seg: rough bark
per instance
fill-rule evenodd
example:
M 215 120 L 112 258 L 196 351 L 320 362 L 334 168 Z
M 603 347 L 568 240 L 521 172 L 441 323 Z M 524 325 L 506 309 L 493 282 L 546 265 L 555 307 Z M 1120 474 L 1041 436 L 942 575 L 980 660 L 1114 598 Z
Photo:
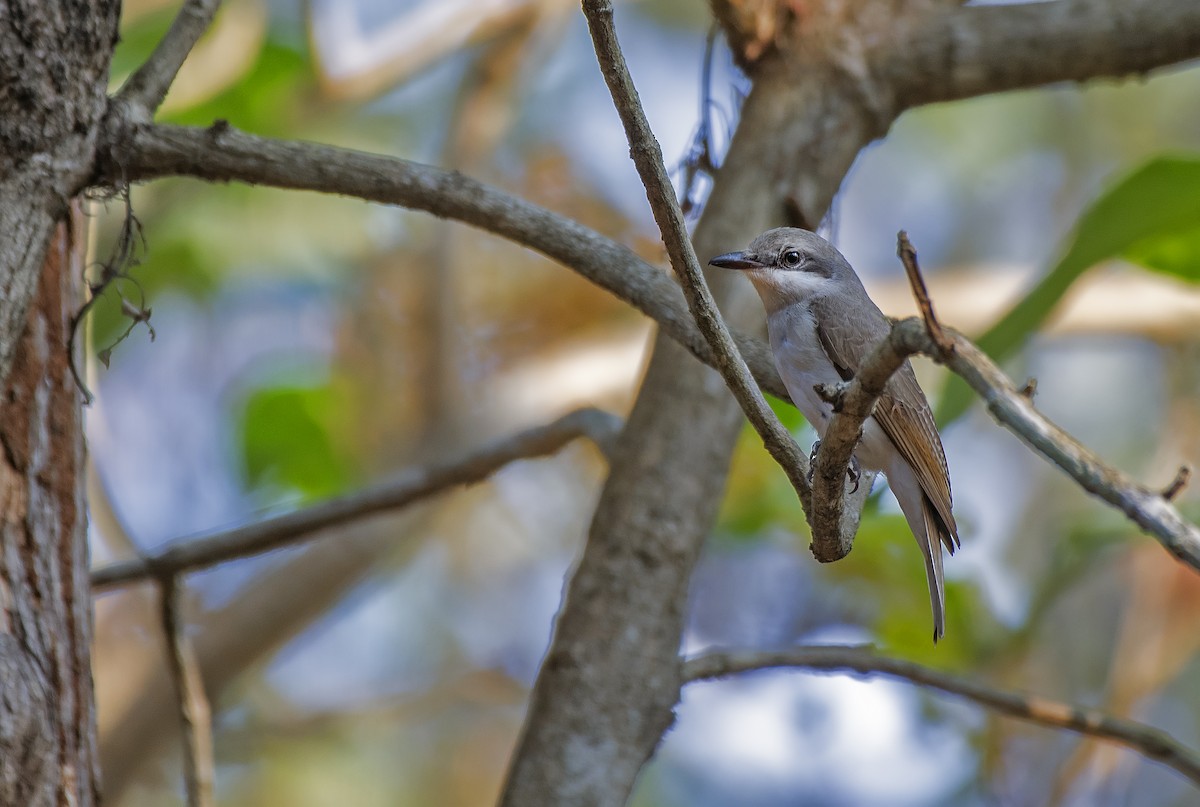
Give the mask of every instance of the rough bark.
M 8 374 L 54 225 L 66 217 L 70 201 L 83 187 L 92 171 L 95 145 L 107 103 L 106 92 L 110 57 L 117 38 L 118 0 L 58 0 L 54 2 L 17 1 L 0 3 L 0 234 L 0 384 Z
M 66 224 L 59 226 L 45 260 L 0 407 L 0 501 L 3 507 L 0 522 L 0 805 L 95 805 L 98 781 L 94 703 L 90 664 L 92 614 L 89 585 L 86 516 L 83 489 L 84 456 L 80 396 L 69 371 L 66 344 L 70 320 L 80 303 L 84 251 Z M 75 216 L 75 232 L 82 233 L 80 216 Z

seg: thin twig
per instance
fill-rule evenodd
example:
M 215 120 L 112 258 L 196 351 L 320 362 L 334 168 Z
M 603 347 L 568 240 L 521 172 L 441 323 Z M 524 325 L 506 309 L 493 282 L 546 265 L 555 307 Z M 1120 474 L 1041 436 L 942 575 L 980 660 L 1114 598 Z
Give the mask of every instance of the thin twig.
M 784 470 L 802 502 L 810 497 L 807 458 L 767 404 L 721 317 L 699 264 L 663 160 L 661 150 L 647 121 L 620 48 L 615 29 L 612 2 L 608 0 L 584 0 L 583 8 L 601 69 L 626 132 L 632 157 L 643 184 L 672 266 L 679 277 L 690 310 L 713 353 L 715 365 L 771 455 Z
M 1177 472 L 1171 483 L 1166 486 L 1161 493 L 1162 498 L 1169 502 L 1176 498 L 1181 491 L 1186 487 L 1190 480 L 1192 474 L 1192 470 L 1190 466 L 1185 464 L 1180 467 Z
M 932 302 L 918 265 L 917 253 L 904 230 L 897 233 L 897 255 L 901 260 L 906 272 L 912 292 L 931 339 L 939 349 L 948 352 L 953 350 L 953 343 L 946 335 L 934 312 Z
M 224 531 L 175 540 L 150 557 L 114 563 L 92 572 L 92 588 L 98 591 L 164 574 L 180 574 L 287 546 L 313 536 L 319 530 L 387 511 L 395 510 L 454 488 L 479 483 L 507 464 L 517 460 L 548 455 L 578 437 L 589 437 L 607 456 L 622 422 L 615 416 L 596 409 L 579 409 L 553 422 L 500 440 L 461 457 L 409 468 L 395 480 L 305 508 Z
M 864 676 L 887 676 L 968 699 L 1002 714 L 1048 727 L 1072 731 L 1121 744 L 1150 759 L 1173 768 L 1194 783 L 1200 786 L 1200 756 L 1165 732 L 1148 725 L 1115 717 L 1099 710 L 1048 700 L 1038 696 L 995 689 L 966 678 L 949 674 L 907 661 L 881 656 L 868 647 L 818 646 L 795 648 L 778 652 L 715 653 L 685 661 L 682 678 L 689 682 L 725 677 L 741 673 L 774 668 L 795 668 L 834 672 L 849 672 Z
M 215 769 L 210 709 L 198 660 L 193 647 L 186 635 L 181 609 L 181 588 L 176 574 L 166 573 L 159 576 L 161 621 L 166 640 L 169 670 L 176 692 L 183 738 L 184 772 L 188 807 L 212 807 Z
M 200 37 L 210 25 L 220 4 L 220 0 L 186 0 L 167 32 L 146 61 L 134 72 L 117 93 L 117 99 L 145 111 L 148 119 L 162 103 L 179 70 Z

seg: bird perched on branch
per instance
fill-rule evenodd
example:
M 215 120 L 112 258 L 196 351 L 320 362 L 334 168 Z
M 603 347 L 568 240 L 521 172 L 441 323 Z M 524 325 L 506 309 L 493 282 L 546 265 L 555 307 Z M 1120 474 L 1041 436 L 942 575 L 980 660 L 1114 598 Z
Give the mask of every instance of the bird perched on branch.
M 747 250 L 714 257 L 710 265 L 745 272 L 759 293 L 767 312 L 769 339 L 776 366 L 791 398 L 822 439 L 833 412 L 832 406 L 817 393 L 815 386 L 850 380 L 875 346 L 888 336 L 890 325 L 842 254 L 820 236 L 802 229 L 780 228 L 767 231 L 753 240 Z M 923 553 L 933 615 L 935 642 L 944 635 L 945 611 L 942 546 L 952 554 L 959 543 L 954 517 L 948 468 L 933 414 L 907 360 L 888 382 L 865 426 L 854 456 L 862 467 L 883 472 Z

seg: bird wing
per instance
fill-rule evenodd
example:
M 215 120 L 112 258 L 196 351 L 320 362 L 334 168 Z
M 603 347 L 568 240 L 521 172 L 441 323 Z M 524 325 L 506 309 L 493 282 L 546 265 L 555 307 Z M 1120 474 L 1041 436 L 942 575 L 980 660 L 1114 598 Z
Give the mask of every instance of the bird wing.
M 905 362 L 891 378 L 876 405 L 873 415 L 885 433 L 913 469 L 943 528 L 939 532 L 943 543 L 951 553 L 960 544 L 952 511 L 952 499 L 947 462 L 932 412 L 909 362 Z M 818 338 L 827 355 L 844 380 L 852 378 L 875 345 L 887 337 L 890 329 L 887 319 L 865 295 L 866 305 L 857 302 L 852 309 L 837 298 L 823 297 L 813 301 Z

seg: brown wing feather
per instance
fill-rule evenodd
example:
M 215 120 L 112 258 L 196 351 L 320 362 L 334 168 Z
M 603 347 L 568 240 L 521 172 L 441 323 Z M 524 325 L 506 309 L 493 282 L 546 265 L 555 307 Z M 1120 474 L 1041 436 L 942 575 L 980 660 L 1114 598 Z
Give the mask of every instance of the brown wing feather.
M 952 499 L 947 462 L 932 412 L 908 361 L 890 379 L 874 410 L 874 418 L 913 469 L 940 522 L 940 538 L 951 554 L 959 544 L 956 524 L 952 511 Z M 843 379 L 850 378 L 876 344 L 887 336 L 889 329 L 888 321 L 871 302 L 869 309 L 859 307 L 853 324 L 836 299 L 826 299 L 812 302 L 817 311 L 818 338 Z

